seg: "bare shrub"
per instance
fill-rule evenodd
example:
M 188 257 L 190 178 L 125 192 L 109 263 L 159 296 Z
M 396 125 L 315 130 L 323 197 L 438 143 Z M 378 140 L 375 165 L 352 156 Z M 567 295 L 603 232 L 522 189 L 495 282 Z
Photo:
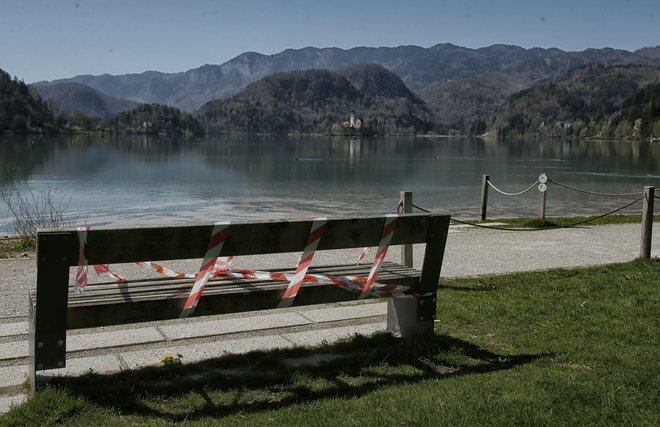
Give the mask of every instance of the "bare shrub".
M 29 245 L 34 246 L 36 242 L 37 229 L 46 229 L 61 228 L 73 225 L 74 220 L 65 218 L 65 212 L 70 203 L 71 197 L 67 198 L 57 194 L 56 189 L 51 186 L 40 191 L 35 191 L 26 183 L 21 184 L 12 183 L 8 189 L 0 191 L 0 195 L 6 204 L 14 218 L 14 227 L 19 238 Z

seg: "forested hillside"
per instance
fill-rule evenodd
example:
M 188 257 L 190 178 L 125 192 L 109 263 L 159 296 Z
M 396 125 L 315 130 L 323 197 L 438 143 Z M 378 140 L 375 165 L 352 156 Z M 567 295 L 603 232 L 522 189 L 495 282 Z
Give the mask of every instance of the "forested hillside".
M 63 84 L 45 85 L 33 85 L 32 87 L 40 94 L 43 99 L 47 101 L 56 114 L 69 115 L 76 113 L 80 113 L 94 117 L 105 117 L 136 108 L 139 104 L 131 101 L 115 98 L 102 93 L 86 85 L 75 83 L 61 83 Z
M 58 126 L 54 117 L 47 104 L 38 95 L 31 93 L 30 89 L 24 82 L 10 76 L 10 75 L 0 68 L 0 132 L 5 131 L 9 131 L 17 133 L 38 132 L 52 132 L 57 130 Z
M 650 85 L 660 83 L 660 67 L 634 65 L 606 67 L 601 65 L 592 65 L 569 71 L 566 75 L 551 82 L 535 86 L 512 95 L 484 126 L 502 136 L 513 135 L 536 135 L 609 138 L 624 139 L 646 137 L 650 136 L 649 132 L 640 133 L 640 123 L 634 124 L 639 119 L 643 119 L 643 129 L 653 129 L 653 109 L 644 109 L 648 102 L 647 98 L 652 97 L 654 92 L 642 90 Z M 483 126 L 475 126 L 478 132 Z
M 240 93 L 228 100 L 219 100 L 208 103 L 199 110 L 198 115 L 211 131 L 230 132 L 277 133 L 327 133 L 333 125 L 348 120 L 350 112 L 354 111 L 366 129 L 378 134 L 395 132 L 416 133 L 438 130 L 440 126 L 434 124 L 432 114 L 424 102 L 411 92 L 396 75 L 376 64 L 352 66 L 335 72 L 324 70 L 315 70 L 281 73 L 270 76 L 250 85 Z

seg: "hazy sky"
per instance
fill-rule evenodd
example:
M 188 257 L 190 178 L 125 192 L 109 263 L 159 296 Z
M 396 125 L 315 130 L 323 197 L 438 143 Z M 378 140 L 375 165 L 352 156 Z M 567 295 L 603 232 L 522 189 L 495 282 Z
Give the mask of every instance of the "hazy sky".
M 0 0 L 0 68 L 28 82 L 69 77 L 80 74 L 113 74 L 138 73 L 149 70 L 172 72 L 184 71 L 206 64 L 220 64 L 246 51 L 274 54 L 288 48 L 382 46 L 416 45 L 426 47 L 445 42 L 472 48 L 489 46 L 493 44 L 513 44 L 525 47 L 556 47 L 566 50 L 583 50 L 589 47 L 611 47 L 631 50 L 660 44 L 660 0 L 440 0 L 430 1 L 256 0 Z

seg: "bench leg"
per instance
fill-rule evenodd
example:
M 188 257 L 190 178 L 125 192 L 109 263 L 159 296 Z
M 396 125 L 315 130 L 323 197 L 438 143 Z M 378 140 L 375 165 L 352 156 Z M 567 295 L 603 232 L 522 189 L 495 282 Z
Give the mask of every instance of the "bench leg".
M 404 298 L 400 299 L 388 299 L 387 322 L 387 331 L 402 338 L 412 338 L 412 337 L 433 335 L 434 331 L 434 318 L 435 310 L 433 310 L 433 316 L 423 316 L 420 321 L 418 306 L 418 299 L 414 298 Z
M 29 309 L 28 324 L 29 358 L 29 376 L 31 388 L 33 393 L 37 390 L 36 361 L 35 335 L 36 327 L 34 304 L 32 295 L 28 294 Z

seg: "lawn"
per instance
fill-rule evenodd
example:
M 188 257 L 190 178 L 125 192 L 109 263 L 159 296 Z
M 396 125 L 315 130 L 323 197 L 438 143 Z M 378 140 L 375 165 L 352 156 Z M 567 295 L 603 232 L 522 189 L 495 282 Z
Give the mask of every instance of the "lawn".
M 559 269 L 550 271 L 441 281 L 435 337 L 415 340 L 399 340 L 383 334 L 368 338 L 358 337 L 332 346 L 255 353 L 245 356 L 228 356 L 193 365 L 171 362 L 166 366 L 108 376 L 93 375 L 56 381 L 25 404 L 0 417 L 0 425 L 164 425 L 180 423 L 191 425 L 243 424 L 258 425 L 449 425 L 660 425 L 660 353 L 658 345 L 660 334 L 660 259 L 584 269 Z M 321 365 L 308 364 L 315 357 Z
M 489 222 L 493 222 L 502 224 L 506 227 L 515 228 L 545 228 L 570 227 L 575 225 L 592 226 L 602 225 L 621 224 L 641 223 L 641 215 L 631 215 L 615 214 L 606 216 L 583 216 L 561 217 L 546 217 L 544 221 L 536 217 L 505 218 L 499 219 L 494 219 L 482 222 L 473 221 L 474 223 L 487 226 Z M 660 215 L 653 215 L 653 222 L 660 222 Z

